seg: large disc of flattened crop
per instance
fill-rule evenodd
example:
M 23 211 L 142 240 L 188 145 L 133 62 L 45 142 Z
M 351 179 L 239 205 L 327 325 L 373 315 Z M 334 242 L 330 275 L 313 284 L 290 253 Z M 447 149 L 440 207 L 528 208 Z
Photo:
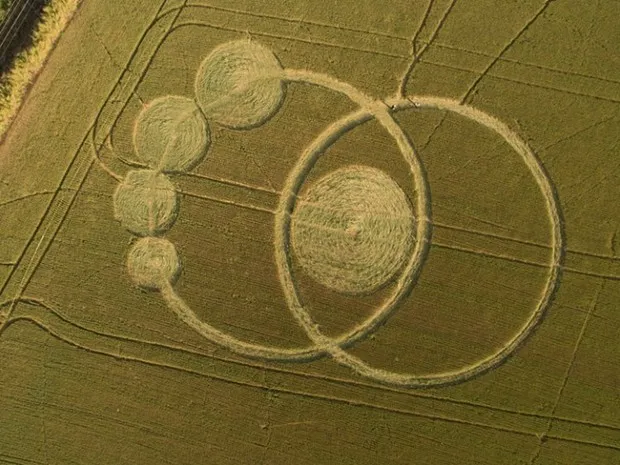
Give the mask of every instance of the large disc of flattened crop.
M 336 291 L 353 294 L 370 293 L 387 283 L 409 258 L 414 240 L 414 216 L 408 199 L 398 184 L 382 170 L 364 166 L 349 166 L 330 173 L 308 188 L 307 193 L 300 198 L 293 213 L 291 227 L 291 243 L 302 268 L 318 282 Z
M 212 51 L 202 63 L 198 71 L 195 83 L 196 96 L 200 106 L 207 117 L 225 126 L 236 129 L 246 129 L 260 125 L 272 116 L 282 103 L 284 96 L 284 85 L 282 79 L 282 67 L 273 53 L 262 45 L 247 39 L 223 44 Z
M 134 144 L 138 159 L 153 169 L 165 172 L 185 172 L 196 166 L 205 156 L 211 140 L 207 123 L 195 102 L 188 98 L 177 96 L 165 96 L 152 101 L 143 109 L 137 118 L 134 133 Z

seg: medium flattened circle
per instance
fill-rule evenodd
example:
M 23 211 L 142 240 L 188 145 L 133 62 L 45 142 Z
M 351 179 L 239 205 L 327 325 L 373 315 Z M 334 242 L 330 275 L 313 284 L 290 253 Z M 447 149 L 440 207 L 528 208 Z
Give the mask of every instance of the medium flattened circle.
M 137 118 L 133 135 L 134 145 L 138 159 L 147 164 L 150 168 L 159 170 L 163 172 L 188 172 L 204 159 L 211 141 L 207 122 L 194 101 L 185 97 L 175 96 L 164 96 L 156 99 L 146 105 Z
M 113 196 L 114 216 L 129 231 L 139 236 L 150 236 L 162 234 L 171 228 L 177 218 L 179 206 L 177 193 L 173 184 L 164 174 L 153 170 L 131 170 L 118 186 Z

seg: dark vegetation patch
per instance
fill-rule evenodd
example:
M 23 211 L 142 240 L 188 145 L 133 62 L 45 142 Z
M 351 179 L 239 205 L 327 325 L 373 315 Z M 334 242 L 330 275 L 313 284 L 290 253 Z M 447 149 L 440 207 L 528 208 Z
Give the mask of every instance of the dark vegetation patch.
M 0 74 L 4 74 L 9 69 L 12 62 L 19 53 L 32 45 L 32 35 L 39 21 L 44 7 L 48 4 L 50 0 L 0 0 Z

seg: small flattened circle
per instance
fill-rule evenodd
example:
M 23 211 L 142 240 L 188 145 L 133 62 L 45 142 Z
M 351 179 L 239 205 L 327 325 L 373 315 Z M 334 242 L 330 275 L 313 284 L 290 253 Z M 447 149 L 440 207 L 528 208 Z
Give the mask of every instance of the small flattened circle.
M 177 96 L 166 96 L 154 100 L 147 105 L 137 117 L 133 136 L 135 149 L 139 160 L 147 164 L 150 168 L 165 172 L 188 172 L 204 159 L 211 141 L 208 125 L 200 110 L 194 101 L 188 98 Z
M 198 102 L 206 116 L 227 127 L 235 129 L 246 129 L 258 126 L 270 118 L 279 108 L 284 98 L 285 90 L 282 74 L 282 68 L 276 56 L 267 48 L 253 41 L 241 40 L 223 44 L 212 51 L 200 65 L 195 82 L 195 91 Z
M 354 294 L 370 293 L 387 283 L 409 258 L 414 240 L 414 217 L 411 206 L 404 192 L 392 178 L 382 171 L 375 168 L 354 165 L 338 169 L 318 180 L 298 201 L 292 217 L 291 228 L 291 242 L 295 253 L 303 269 L 316 281 L 339 292 Z
M 127 261 L 128 272 L 135 283 L 143 288 L 155 290 L 160 290 L 166 282 L 173 283 L 178 276 L 181 267 L 177 252 L 173 244 L 169 241 L 165 239 L 153 237 L 145 237 L 139 239 L 133 246 L 129 253 Z
M 151 236 L 161 234 L 170 229 L 177 217 L 179 205 L 177 193 L 174 186 L 166 175 L 153 170 L 131 170 L 118 186 L 114 194 L 114 216 L 129 231 L 140 236 Z

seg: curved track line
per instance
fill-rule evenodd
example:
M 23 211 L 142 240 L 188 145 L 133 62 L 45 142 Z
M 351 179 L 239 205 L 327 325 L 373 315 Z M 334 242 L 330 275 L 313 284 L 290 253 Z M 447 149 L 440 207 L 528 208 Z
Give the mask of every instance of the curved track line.
M 16 303 L 21 303 L 30 308 L 39 308 L 47 312 L 42 315 L 29 312 L 20 316 L 38 320 L 43 322 L 42 317 L 52 316 L 62 324 L 92 335 L 120 342 L 126 342 L 207 358 L 220 362 L 233 364 L 254 369 L 258 369 L 278 374 L 298 376 L 326 382 L 382 391 L 410 397 L 442 402 L 462 406 L 542 420 L 554 420 L 597 428 L 601 428 L 620 433 L 620 426 L 585 421 L 572 418 L 515 410 L 481 403 L 452 398 L 428 393 L 429 392 L 405 390 L 384 385 L 370 383 L 354 379 L 348 379 L 318 374 L 293 371 L 266 364 L 259 364 L 240 359 L 219 356 L 212 353 L 187 346 L 167 344 L 97 330 L 72 321 L 57 309 L 39 299 L 28 297 L 23 297 L 0 303 L 0 308 Z M 58 327 L 55 331 L 67 338 L 70 338 Z M 49 327 L 57 324 L 51 321 L 42 323 Z M 175 343 L 180 342 L 173 339 L 169 339 Z M 0 335 L 4 331 L 0 328 Z M 116 356 L 112 352 L 109 356 Z
M 83 350 L 89 353 L 111 357 L 117 360 L 123 360 L 159 368 L 170 369 L 190 375 L 211 379 L 243 387 L 247 387 L 266 391 L 298 396 L 306 398 L 352 406 L 364 407 L 396 414 L 455 424 L 472 426 L 494 431 L 500 431 L 520 435 L 537 437 L 539 433 L 535 431 L 492 425 L 476 421 L 471 421 L 443 415 L 433 415 L 411 410 L 394 408 L 371 402 L 350 399 L 334 396 L 315 394 L 299 390 L 270 386 L 250 381 L 240 381 L 224 376 L 199 371 L 168 363 L 151 361 L 128 355 L 116 354 L 99 349 L 88 347 L 65 336 L 33 317 L 24 316 L 9 319 L 6 326 L 2 328 L 1 333 L 18 323 L 28 323 L 38 328 L 57 340 L 77 349 Z M 587 444 L 606 449 L 620 450 L 620 446 L 553 435 L 547 435 L 547 438 L 576 443 Z

